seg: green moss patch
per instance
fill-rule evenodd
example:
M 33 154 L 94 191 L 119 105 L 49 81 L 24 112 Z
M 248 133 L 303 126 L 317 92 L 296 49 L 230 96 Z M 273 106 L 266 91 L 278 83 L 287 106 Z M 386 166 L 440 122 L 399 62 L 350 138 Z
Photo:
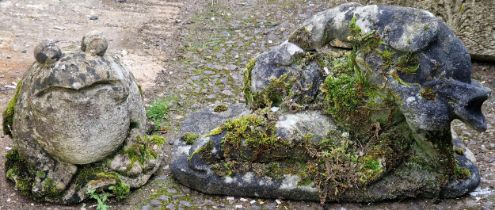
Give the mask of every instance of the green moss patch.
M 32 190 L 35 174 L 32 173 L 35 172 L 29 163 L 28 164 L 17 150 L 14 149 L 7 152 L 6 157 L 5 169 L 6 173 L 6 178 L 11 181 L 15 182 L 15 188 L 23 194 L 27 196 L 31 196 L 31 188 Z
M 291 95 L 291 89 L 295 80 L 295 78 L 291 76 L 287 73 L 277 78 L 271 80 L 267 87 L 265 87 L 262 91 L 254 93 L 250 91 L 250 79 L 246 81 L 249 81 L 244 88 L 244 92 L 247 104 L 253 109 L 266 108 L 264 107 L 280 106 L 286 97 Z M 251 72 L 248 69 L 247 72 Z
M 434 100 L 436 98 L 436 94 L 433 90 L 432 88 L 424 87 L 425 88 L 421 88 L 420 93 L 421 97 L 422 97 L 428 100 Z
M 309 134 L 302 139 L 289 141 L 276 136 L 275 129 L 276 116 L 265 109 L 227 121 L 215 130 L 222 135 L 221 144 L 221 149 L 223 153 L 223 159 L 219 159 L 210 153 L 213 149 L 213 142 L 211 141 L 199 148 L 191 154 L 190 159 L 198 154 L 211 168 L 219 176 L 231 176 L 249 172 L 253 172 L 258 176 L 269 176 L 276 180 L 282 180 L 286 174 L 300 176 L 300 186 L 311 185 L 319 188 L 323 201 L 327 198 L 339 195 L 347 190 L 366 186 L 378 180 L 387 172 L 397 166 L 409 155 L 408 151 L 414 139 L 403 117 L 387 126 L 376 130 L 370 130 L 368 137 L 369 146 L 362 146 L 357 139 L 342 131 L 330 132 L 327 137 L 318 141 L 314 141 L 313 135 Z M 362 150 L 364 155 L 359 156 L 357 151 Z
M 456 160 L 456 165 L 454 170 L 454 174 L 456 179 L 467 179 L 471 177 L 471 171 L 467 168 L 459 166 L 459 165 Z
M 185 133 L 181 138 L 181 140 L 183 140 L 187 145 L 191 145 L 195 143 L 195 142 L 200 136 L 199 134 L 195 133 L 187 132 L 189 133 Z
M 220 128 L 225 134 L 222 140 L 222 146 L 225 158 L 230 159 L 235 159 L 253 162 L 266 162 L 275 161 L 278 159 L 294 159 L 301 158 L 298 153 L 292 153 L 288 151 L 298 151 L 295 144 L 276 137 L 275 120 L 276 122 L 277 117 L 266 109 L 264 110 L 260 110 L 255 114 L 245 115 L 235 119 L 230 120 L 224 123 Z
M 151 180 L 148 184 L 136 191 L 133 195 L 134 198 L 139 198 L 138 203 L 135 209 L 141 209 L 142 206 L 149 204 L 151 200 L 160 200 L 162 208 L 167 206 L 169 204 L 173 204 L 177 207 L 182 201 L 186 201 L 192 204 L 190 207 L 186 207 L 186 209 L 198 209 L 193 202 L 191 195 L 183 190 L 183 187 L 171 178 L 165 179 L 155 179 Z
M 228 110 L 228 107 L 225 105 L 219 105 L 215 107 L 213 111 L 216 112 L 224 112 Z
M 6 108 L 2 114 L 3 118 L 3 130 L 4 134 L 9 136 L 12 137 L 11 129 L 12 129 L 14 117 L 15 109 L 16 104 L 19 96 L 22 89 L 22 85 L 23 85 L 22 81 L 19 81 L 16 88 L 15 94 L 9 101 Z
M 140 163 L 142 166 L 147 160 L 154 159 L 158 158 L 159 151 L 155 150 L 153 146 L 157 145 L 159 149 L 165 142 L 165 138 L 157 135 L 149 136 L 141 136 L 137 137 L 135 143 L 130 145 L 122 151 L 131 161 L 131 163 L 128 167 L 129 171 L 135 163 Z
M 36 170 L 33 165 L 26 161 L 22 154 L 15 149 L 14 149 L 7 152 L 6 157 L 6 161 L 5 165 L 6 171 L 6 178 L 11 181 L 15 183 L 15 188 L 20 191 L 23 195 L 31 197 L 36 200 L 42 200 L 43 197 L 47 197 L 53 199 L 57 199 L 62 196 L 62 192 L 58 189 L 57 189 L 53 180 L 47 177 L 47 175 L 44 171 Z M 42 184 L 40 189 L 35 192 L 33 190 L 35 184 L 35 180 L 43 180 Z

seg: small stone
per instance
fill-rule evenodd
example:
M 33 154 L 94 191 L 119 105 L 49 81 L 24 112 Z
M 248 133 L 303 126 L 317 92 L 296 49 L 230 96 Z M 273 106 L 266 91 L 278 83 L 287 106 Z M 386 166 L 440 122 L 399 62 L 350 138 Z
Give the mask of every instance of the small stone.
M 230 64 L 226 66 L 227 70 L 233 71 L 238 69 L 238 67 L 236 65 Z
M 186 207 L 190 207 L 193 205 L 191 203 L 187 201 L 181 200 L 179 203 L 179 205 Z
M 175 210 L 175 205 L 171 203 L 167 205 L 166 208 L 166 209 Z
M 190 188 L 183 188 L 182 191 L 183 194 L 187 194 L 190 193 Z
M 151 200 L 150 202 L 151 206 L 157 207 L 161 206 L 161 202 L 158 200 Z
M 241 198 L 240 197 L 240 201 L 243 202 L 247 202 L 248 200 L 249 199 Z
M 481 149 L 483 152 L 487 152 L 488 150 L 485 145 L 481 145 Z
M 328 68 L 326 67 L 324 67 L 324 70 L 326 75 L 330 74 L 330 72 Z
M 244 207 L 240 204 L 236 205 L 235 204 L 235 209 L 241 209 Z
M 224 57 L 224 53 L 220 53 L 220 52 L 216 54 L 216 58 L 219 59 L 223 58 Z
M 168 190 L 167 188 L 167 192 L 173 194 L 177 193 L 177 190 L 173 188 L 169 188 Z
M 229 96 L 232 96 L 233 95 L 232 91 L 231 91 L 227 89 L 225 90 L 224 91 L 223 89 L 222 94 Z
M 95 15 L 91 16 L 90 15 L 89 20 L 98 20 L 98 16 L 93 16 Z
M 495 143 L 490 143 L 489 145 L 489 149 L 494 150 L 495 148 Z
M 163 201 L 168 201 L 170 198 L 171 197 L 164 195 L 162 195 L 158 198 Z
M 65 30 L 65 28 L 63 27 L 57 26 L 52 27 L 57 30 Z
M 4 87 L 8 89 L 16 89 L 16 86 L 12 85 L 5 85 Z
M 278 199 L 275 200 L 278 205 L 280 205 L 282 202 Z
M 141 210 L 151 210 L 152 209 L 150 205 L 146 205 L 142 207 Z
M 347 132 L 343 132 L 341 136 L 344 138 L 348 138 L 349 137 L 349 133 Z

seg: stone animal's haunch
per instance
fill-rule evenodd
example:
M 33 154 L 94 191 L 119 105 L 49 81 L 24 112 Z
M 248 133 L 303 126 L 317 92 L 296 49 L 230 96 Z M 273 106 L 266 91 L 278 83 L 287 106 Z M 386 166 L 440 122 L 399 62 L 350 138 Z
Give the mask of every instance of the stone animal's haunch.
M 32 65 L 18 85 L 16 93 L 4 113 L 4 131 L 12 136 L 15 148 L 7 154 L 6 173 L 7 178 L 15 182 L 16 188 L 36 199 L 61 203 L 75 203 L 86 199 L 88 190 L 107 191 L 119 198 L 125 197 L 130 189 L 142 186 L 159 167 L 164 139 L 158 136 L 145 136 L 146 119 L 142 96 L 132 74 L 121 65 L 117 57 L 105 55 L 108 45 L 106 39 L 96 32 L 83 37 L 81 49 L 74 47 L 63 52 L 51 41 L 44 41 L 36 47 L 34 53 L 37 62 Z
M 479 183 L 478 168 L 462 154 L 466 149 L 459 140 L 452 138 L 450 122 L 457 118 L 482 132 L 487 127 L 480 107 L 490 94 L 490 90 L 471 79 L 471 65 L 469 56 L 463 45 L 445 24 L 428 12 L 416 9 L 390 6 L 365 6 L 349 3 L 318 13 L 290 36 L 288 41 L 259 56 L 247 65 L 244 92 L 250 110 L 240 105 L 231 106 L 224 112 L 216 113 L 208 109 L 193 114 L 186 119 L 182 132 L 189 132 L 187 141 L 177 141 L 172 170 L 178 181 L 199 191 L 211 194 L 304 200 L 368 202 L 416 197 L 459 197 L 474 189 Z M 191 132 L 204 134 L 195 140 L 190 140 Z

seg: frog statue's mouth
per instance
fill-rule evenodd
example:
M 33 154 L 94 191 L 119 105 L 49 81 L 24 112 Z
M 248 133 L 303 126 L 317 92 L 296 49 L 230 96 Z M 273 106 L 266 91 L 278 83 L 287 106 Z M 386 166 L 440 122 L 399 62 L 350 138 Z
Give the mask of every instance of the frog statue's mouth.
M 475 81 L 473 81 L 470 87 L 467 87 L 469 91 L 469 95 L 465 96 L 465 102 L 457 104 L 453 104 L 455 117 L 459 119 L 473 128 L 481 132 L 486 131 L 487 127 L 486 120 L 482 112 L 482 104 L 487 100 L 491 93 L 491 90 L 480 85 L 476 82 L 476 85 L 472 85 Z
M 459 119 L 474 129 L 481 132 L 486 131 L 487 127 L 486 120 L 482 112 L 482 106 L 491 94 L 491 90 L 483 86 L 477 81 L 472 79 L 470 83 L 468 83 L 450 79 L 442 81 L 440 84 L 435 85 L 434 89 L 449 105 L 452 115 L 451 113 L 453 119 Z
M 39 98 L 43 97 L 44 95 L 49 94 L 55 92 L 63 92 L 72 93 L 81 92 L 85 92 L 93 90 L 99 90 L 96 92 L 103 92 L 108 91 L 111 98 L 114 99 L 117 104 L 121 103 L 125 101 L 129 95 L 128 89 L 123 85 L 121 81 L 115 80 L 101 80 L 103 81 L 98 81 L 90 84 L 86 86 L 81 86 L 80 84 L 76 84 L 72 87 L 56 86 L 52 86 L 36 92 L 34 95 Z

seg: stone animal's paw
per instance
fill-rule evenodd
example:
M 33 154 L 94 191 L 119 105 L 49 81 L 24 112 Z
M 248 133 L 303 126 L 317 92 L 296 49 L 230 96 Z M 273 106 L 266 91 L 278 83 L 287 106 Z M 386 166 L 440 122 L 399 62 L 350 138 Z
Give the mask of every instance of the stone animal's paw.
M 160 136 L 154 135 L 152 136 L 137 136 L 135 140 L 130 142 L 124 146 L 121 153 L 119 153 L 109 161 L 109 168 L 122 174 L 128 177 L 137 177 L 142 174 L 149 174 L 150 171 L 154 171 L 160 164 L 162 156 L 162 152 L 165 139 Z

